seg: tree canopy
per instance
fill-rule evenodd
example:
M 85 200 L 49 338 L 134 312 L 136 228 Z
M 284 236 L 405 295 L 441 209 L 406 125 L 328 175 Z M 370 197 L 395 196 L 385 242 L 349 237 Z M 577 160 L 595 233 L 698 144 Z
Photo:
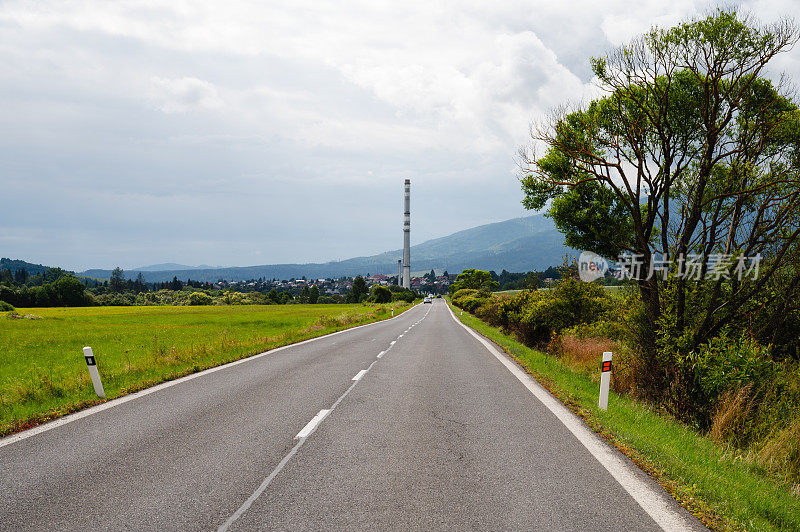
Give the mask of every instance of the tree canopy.
M 493 280 L 489 272 L 477 269 L 465 269 L 459 274 L 454 282 L 450 286 L 450 292 L 454 293 L 462 289 L 473 289 L 487 291 L 495 290 L 499 287 L 499 283 Z
M 533 145 L 521 149 L 523 204 L 529 209 L 547 209 L 570 245 L 614 259 L 623 252 L 641 256 L 642 278 L 637 280 L 645 309 L 648 333 L 643 336 L 646 351 L 655 359 L 659 334 L 668 328 L 677 342 L 667 348 L 684 352 L 698 347 L 759 306 L 767 290 L 775 296 L 797 300 L 799 282 L 797 264 L 800 227 L 800 113 L 783 78 L 774 81 L 767 77 L 766 66 L 777 54 L 790 48 L 798 39 L 798 29 L 786 19 L 765 27 L 733 10 L 721 10 L 667 29 L 655 28 L 605 57 L 592 59 L 592 68 L 605 94 L 580 108 L 556 110 L 549 121 L 532 129 Z M 731 258 L 716 279 L 694 283 L 686 279 L 683 260 L 689 255 L 698 255 L 702 275 L 715 268 L 714 257 L 722 255 Z M 759 277 L 737 280 L 734 275 L 738 257 L 764 257 Z M 666 258 L 670 265 L 670 276 L 654 275 L 653 264 Z M 536 156 L 535 146 L 547 148 L 541 156 Z

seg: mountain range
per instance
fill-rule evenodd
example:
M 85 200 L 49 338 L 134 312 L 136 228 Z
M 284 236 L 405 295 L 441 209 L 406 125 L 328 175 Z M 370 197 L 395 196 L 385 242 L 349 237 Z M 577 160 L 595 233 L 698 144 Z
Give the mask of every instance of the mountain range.
M 487 270 L 520 272 L 534 270 L 543 270 L 550 266 L 561 264 L 566 253 L 576 253 L 564 245 L 564 240 L 550 219 L 542 215 L 533 215 L 475 227 L 410 247 L 412 271 L 417 272 L 446 270 L 452 274 L 467 268 L 477 268 Z M 402 255 L 402 250 L 397 249 L 379 254 L 326 263 L 282 264 L 220 268 L 188 266 L 169 263 L 160 265 L 147 266 L 125 271 L 125 277 L 134 278 L 141 272 L 147 282 L 164 282 L 174 279 L 214 282 L 218 280 L 237 281 L 260 278 L 271 279 L 342 277 L 368 273 L 393 275 L 397 274 L 397 261 Z M 80 273 L 88 277 L 109 278 L 111 270 L 91 269 Z

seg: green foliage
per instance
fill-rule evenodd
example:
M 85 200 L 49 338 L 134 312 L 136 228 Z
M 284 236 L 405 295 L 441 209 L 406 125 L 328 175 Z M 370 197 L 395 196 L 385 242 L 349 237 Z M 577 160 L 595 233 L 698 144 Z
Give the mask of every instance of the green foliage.
M 391 301 L 393 294 L 387 287 L 376 284 L 371 287 L 370 292 L 370 296 L 369 301 L 377 303 L 387 303 Z
M 10 304 L 5 302 L 5 301 L 0 300 L 0 311 L 14 311 L 15 307 Z
M 94 301 L 85 291 L 85 286 L 80 280 L 62 270 L 50 269 L 48 277 L 53 280 L 40 286 L 23 286 L 16 288 L 0 284 L 0 299 L 18 307 L 80 306 L 92 305 Z
M 454 304 L 459 307 L 470 312 L 474 312 L 478 308 L 487 302 L 491 295 L 491 293 L 471 288 L 461 288 L 454 292 L 452 298 Z
M 723 335 L 713 339 L 685 357 L 676 361 L 678 376 L 691 380 L 685 387 L 687 391 L 686 402 L 675 406 L 686 408 L 685 412 L 680 412 L 678 417 L 692 421 L 705 430 L 710 425 L 713 412 L 724 392 L 735 391 L 749 386 L 755 395 L 761 395 L 776 379 L 777 367 L 770 358 L 768 348 L 760 345 L 753 339 L 745 334 L 736 341 Z
M 409 289 L 402 288 L 394 286 L 395 290 L 390 284 L 389 289 L 391 292 L 392 301 L 401 301 L 411 303 L 417 298 L 417 294 Z
M 514 332 L 526 345 L 535 346 L 548 343 L 552 335 L 574 326 L 597 322 L 619 307 L 619 302 L 614 300 L 602 287 L 593 283 L 585 283 L 572 279 L 568 279 L 559 283 L 554 290 L 527 291 L 511 296 L 499 297 L 473 289 L 463 289 L 453 294 L 453 304 L 471 312 L 491 324 Z
M 64 276 L 57 280 L 54 284 L 57 299 L 61 306 L 82 306 L 86 303 L 84 294 L 85 288 L 83 284 L 77 278 L 70 276 Z
M 347 297 L 348 302 L 358 303 L 364 300 L 368 297 L 368 291 L 367 287 L 366 282 L 363 277 L 359 275 L 353 281 L 351 290 Z
M 115 267 L 112 271 L 111 275 L 109 279 L 109 290 L 113 293 L 120 293 L 124 291 L 125 287 L 125 281 L 123 269 L 119 267 Z
M 486 271 L 475 269 L 465 269 L 457 276 L 456 281 L 451 284 L 449 289 L 451 294 L 455 294 L 458 290 L 467 289 L 481 290 L 489 292 L 495 290 L 499 287 L 499 283 L 493 280 L 491 274 Z
M 673 274 L 682 266 L 674 258 L 698 254 L 704 271 L 711 267 L 710 256 L 762 256 L 760 279 L 737 279 L 734 259 L 722 276 L 689 280 L 673 277 L 647 276 L 647 266 L 638 283 L 642 311 L 636 324 L 639 386 L 650 399 L 670 408 L 673 414 L 693 423 L 708 424 L 715 395 L 696 380 L 716 367 L 686 363 L 718 338 L 736 338 L 746 331 L 766 345 L 773 344 L 780 357 L 800 356 L 800 345 L 791 331 L 800 321 L 800 268 L 800 131 L 800 110 L 783 84 L 775 85 L 764 75 L 772 58 L 796 44 L 800 31 L 787 18 L 765 27 L 729 8 L 664 29 L 655 28 L 602 58 L 592 60 L 592 66 L 605 94 L 585 106 L 557 115 L 552 123 L 534 133 L 535 139 L 548 147 L 543 156 L 527 158 L 528 167 L 522 182 L 525 207 L 539 209 L 546 207 L 570 245 L 614 258 L 622 249 L 640 255 L 648 265 L 652 257 L 673 256 Z M 565 315 L 546 305 L 542 310 L 530 311 L 529 323 L 538 324 L 537 312 L 555 314 L 554 330 Z
M 209 305 L 213 304 L 213 298 L 207 294 L 202 292 L 193 292 L 188 296 L 188 301 L 189 305 Z
M 608 258 L 615 259 L 626 249 L 630 247 L 633 240 L 632 221 L 618 197 L 611 189 L 600 186 L 596 181 L 587 181 L 578 184 L 554 198 L 548 214 L 564 234 L 566 245 L 576 249 L 591 251 Z
M 314 285 L 310 288 L 308 296 L 308 302 L 311 304 L 315 304 L 319 301 L 320 291 L 319 293 L 319 288 L 315 285 Z

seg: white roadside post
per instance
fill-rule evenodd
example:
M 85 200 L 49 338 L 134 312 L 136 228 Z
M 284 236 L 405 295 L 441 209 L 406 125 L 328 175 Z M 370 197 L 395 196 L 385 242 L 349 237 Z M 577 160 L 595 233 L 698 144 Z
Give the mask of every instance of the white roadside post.
M 602 368 L 599 401 L 599 408 L 607 411 L 609 390 L 610 384 L 611 370 L 612 352 L 604 352 L 602 360 Z
M 101 398 L 105 398 L 105 395 L 98 369 L 97 370 L 96 361 L 92 351 L 91 347 L 84 347 L 83 352 L 96 394 Z

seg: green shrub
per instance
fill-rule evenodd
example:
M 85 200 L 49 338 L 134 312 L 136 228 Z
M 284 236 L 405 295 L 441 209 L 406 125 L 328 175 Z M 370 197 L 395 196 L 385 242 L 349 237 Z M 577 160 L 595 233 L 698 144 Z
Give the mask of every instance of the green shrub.
M 207 294 L 203 292 L 192 292 L 189 296 L 188 301 L 190 305 L 209 305 L 213 304 L 213 298 Z
M 391 301 L 404 301 L 410 303 L 412 303 L 417 296 L 412 291 L 407 289 L 401 288 L 399 291 L 390 289 L 392 293 L 392 297 Z
M 376 284 L 372 286 L 370 290 L 371 294 L 369 300 L 376 303 L 387 303 L 391 301 L 393 296 L 391 291 L 387 287 Z
M 765 392 L 776 382 L 778 366 L 770 359 L 769 347 L 760 345 L 754 338 L 744 334 L 736 341 L 723 334 L 706 343 L 682 358 L 675 356 L 670 376 L 671 386 L 663 400 L 668 409 L 675 417 L 705 430 L 711 427 L 713 417 L 724 394 L 726 401 L 731 401 L 740 390 L 747 388 L 747 402 L 761 402 Z M 751 409 L 754 416 L 757 410 Z
M 686 361 L 694 375 L 698 393 L 711 402 L 715 401 L 723 392 L 749 385 L 759 388 L 775 379 L 775 366 L 769 357 L 769 349 L 747 336 L 742 336 L 738 341 L 732 340 L 723 335 L 713 339 L 688 356 Z
M 553 334 L 578 325 L 595 323 L 619 307 L 618 303 L 601 287 L 595 284 L 570 279 L 560 282 L 554 290 L 532 292 L 522 294 L 517 301 L 511 301 L 507 306 L 509 326 L 526 345 L 535 346 L 549 342 Z
M 14 311 L 15 307 L 10 304 L 5 302 L 5 301 L 0 300 L 0 311 Z
M 469 312 L 473 312 L 488 301 L 491 296 L 490 292 L 487 292 L 475 289 L 460 289 L 453 294 L 453 303 L 457 306 Z

